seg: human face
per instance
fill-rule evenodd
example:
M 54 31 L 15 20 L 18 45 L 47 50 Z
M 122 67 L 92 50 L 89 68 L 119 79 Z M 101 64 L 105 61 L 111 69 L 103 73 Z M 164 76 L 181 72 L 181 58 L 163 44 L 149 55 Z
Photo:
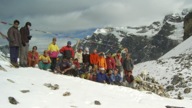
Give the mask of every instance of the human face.
M 14 23 L 14 27 L 18 28 L 19 27 L 19 23 Z

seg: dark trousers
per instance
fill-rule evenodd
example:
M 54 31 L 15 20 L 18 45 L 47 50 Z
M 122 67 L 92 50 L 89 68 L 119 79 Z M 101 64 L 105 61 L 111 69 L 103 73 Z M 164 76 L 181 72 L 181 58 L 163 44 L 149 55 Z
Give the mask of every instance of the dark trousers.
M 17 61 L 19 53 L 19 47 L 17 46 L 11 46 L 10 49 L 10 61 L 16 63 L 17 63 Z
M 57 60 L 57 58 L 51 58 L 51 67 L 50 67 L 52 71 L 54 71 L 56 66 Z

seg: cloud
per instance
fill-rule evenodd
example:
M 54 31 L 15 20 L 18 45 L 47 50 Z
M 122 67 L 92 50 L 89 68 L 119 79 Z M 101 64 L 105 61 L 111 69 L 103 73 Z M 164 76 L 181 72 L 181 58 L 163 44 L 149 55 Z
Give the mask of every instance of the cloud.
M 185 8 L 192 8 L 192 0 L 118 0 L 114 1 L 110 0 L 0 0 L 0 21 L 6 21 L 12 23 L 16 19 L 20 20 L 20 27 L 25 25 L 25 22 L 30 21 L 32 24 L 32 29 L 36 29 L 56 33 L 60 33 L 64 34 L 69 31 L 86 30 L 91 28 L 104 27 L 109 25 L 114 26 L 135 26 L 146 25 L 150 24 L 154 21 L 163 20 L 164 15 L 174 12 L 178 12 Z M 52 39 L 53 35 L 41 33 L 42 32 L 30 31 L 33 37 L 31 41 L 30 48 L 35 45 L 37 45 L 40 51 L 45 50 Z M 75 44 L 77 40 L 66 38 L 58 39 L 57 43 L 60 48 L 65 45 L 68 40 L 70 40 Z M 6 34 L 10 26 L 6 25 L 0 24 L 0 31 Z M 9 43 L 1 38 L 0 38 L 1 45 Z
M 190 0 L 141 0 L 120 0 L 116 1 L 106 0 L 51 0 L 18 0 L 20 1 L 12 0 L 1 0 L 0 9 L 0 19 L 5 20 L 11 22 L 15 19 L 19 19 L 21 22 L 21 27 L 27 21 L 32 22 L 32 28 L 48 31 L 55 32 L 62 32 L 80 30 L 91 28 L 99 27 L 103 27 L 108 25 L 119 26 L 135 26 L 149 24 L 154 21 L 158 20 L 162 20 L 165 14 L 183 9 L 184 8 L 188 8 L 192 6 L 192 1 Z

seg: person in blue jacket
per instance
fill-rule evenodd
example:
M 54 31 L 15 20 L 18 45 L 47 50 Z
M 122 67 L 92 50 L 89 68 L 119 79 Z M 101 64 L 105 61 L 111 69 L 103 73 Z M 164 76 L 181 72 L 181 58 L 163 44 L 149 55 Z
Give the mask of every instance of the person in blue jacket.
M 118 69 L 114 69 L 114 73 L 111 74 L 110 78 L 110 82 L 111 84 L 120 85 L 122 84 L 123 79 L 119 73 L 118 74 Z
M 100 68 L 100 69 L 96 76 L 96 82 L 105 83 L 109 83 L 109 79 L 105 72 L 105 69 L 104 68 Z

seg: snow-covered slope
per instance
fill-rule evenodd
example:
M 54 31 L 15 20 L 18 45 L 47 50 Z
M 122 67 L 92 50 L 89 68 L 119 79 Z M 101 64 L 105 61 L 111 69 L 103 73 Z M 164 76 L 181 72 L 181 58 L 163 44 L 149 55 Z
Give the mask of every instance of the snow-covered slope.
M 9 63 L 4 61 L 0 60 L 0 65 L 4 67 L 8 71 L 6 72 L 0 70 L 0 87 L 1 85 L 0 94 L 1 92 L 0 100 L 0 104 L 1 108 L 128 108 L 126 107 L 133 108 L 164 108 L 168 105 L 185 107 L 186 108 L 191 108 L 192 104 L 192 100 L 178 100 L 165 98 L 158 96 L 154 94 L 148 94 L 145 92 L 140 92 L 133 89 L 120 86 L 117 86 L 102 84 L 86 80 L 69 76 L 59 75 L 53 74 L 49 72 L 37 69 L 38 68 L 21 68 L 17 69 L 9 67 Z M 43 85 L 46 83 L 51 83 L 52 85 L 56 84 L 60 85 L 58 90 L 53 90 Z M 20 103 L 16 105 L 9 104 L 8 97 L 13 97 Z M 70 92 L 72 94 L 66 97 L 62 95 L 66 92 Z M 97 99 L 102 105 L 95 105 L 94 103 Z M 29 90 L 29 93 L 22 93 L 21 90 Z
M 173 49 L 159 59 L 158 60 L 150 61 L 138 64 L 135 66 L 134 73 L 136 75 L 140 73 L 144 70 L 148 71 L 149 75 L 153 77 L 159 81 L 157 82 L 159 82 L 166 87 L 169 92 L 169 93 L 171 96 L 176 98 L 179 93 L 180 92 L 184 97 L 188 97 L 191 98 L 192 96 L 192 91 L 191 93 L 192 87 L 192 46 L 191 42 L 192 40 L 192 36 L 185 41 L 183 42 Z
M 161 57 L 159 58 L 162 59 L 169 58 L 174 56 L 178 56 L 179 54 L 186 53 L 192 53 L 192 47 L 191 43 L 192 41 L 192 37 L 190 37 L 190 38 L 186 40 L 177 46 L 167 53 Z

